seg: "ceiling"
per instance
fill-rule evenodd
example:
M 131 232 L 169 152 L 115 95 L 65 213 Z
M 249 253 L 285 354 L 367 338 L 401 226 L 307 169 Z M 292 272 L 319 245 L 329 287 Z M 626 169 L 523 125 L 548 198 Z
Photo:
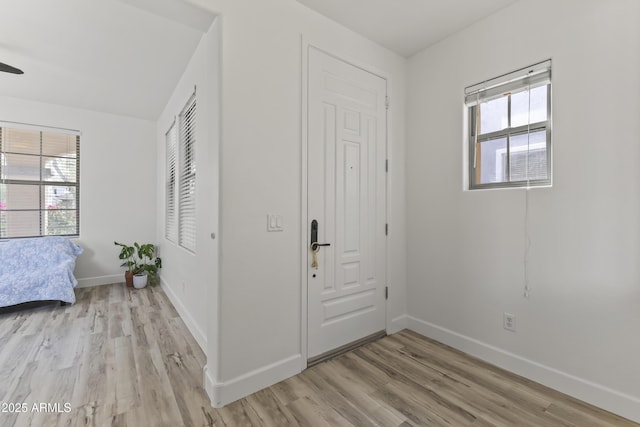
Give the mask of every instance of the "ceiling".
M 159 116 L 203 35 L 213 21 L 214 16 L 180 0 L 0 0 L 0 61 L 22 69 L 25 75 L 0 73 L 0 95 L 8 96 L 154 120 Z
M 212 14 L 182 0 L 0 0 L 0 61 L 22 69 L 25 75 L 0 73 L 0 95 L 9 96 L 153 120 L 157 119 L 193 53 L 202 35 L 210 26 L 214 18 Z M 405 56 L 409 56 L 517 0 L 297 0 L 374 41 Z
M 408 57 L 456 32 L 513 3 L 518 0 L 297 0 L 301 3 L 385 47 L 403 56 Z

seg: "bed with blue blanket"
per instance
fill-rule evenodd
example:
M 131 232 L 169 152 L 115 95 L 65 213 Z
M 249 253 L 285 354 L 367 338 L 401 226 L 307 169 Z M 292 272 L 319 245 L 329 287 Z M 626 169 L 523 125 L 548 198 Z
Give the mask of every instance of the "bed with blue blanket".
M 66 303 L 74 303 L 76 299 L 74 291 L 77 281 L 73 273 L 77 257 L 82 253 L 83 249 L 65 237 L 50 236 L 37 238 L 17 239 L 0 242 L 0 307 L 10 306 L 33 301 L 60 301 Z

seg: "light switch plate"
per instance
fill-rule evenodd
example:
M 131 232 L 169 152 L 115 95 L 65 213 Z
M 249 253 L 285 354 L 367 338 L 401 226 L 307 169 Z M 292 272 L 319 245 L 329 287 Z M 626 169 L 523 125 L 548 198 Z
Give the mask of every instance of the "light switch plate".
M 270 232 L 274 232 L 283 231 L 283 220 L 281 215 L 275 214 L 268 214 L 267 217 L 267 231 Z

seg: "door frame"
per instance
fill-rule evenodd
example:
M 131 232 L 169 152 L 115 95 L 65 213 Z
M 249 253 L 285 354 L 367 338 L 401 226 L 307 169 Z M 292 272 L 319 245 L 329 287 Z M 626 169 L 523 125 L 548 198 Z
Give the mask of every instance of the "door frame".
M 300 291 L 300 339 L 301 371 L 307 369 L 308 349 L 308 292 L 307 239 L 309 232 L 310 219 L 308 215 L 308 101 L 309 48 L 314 48 L 328 55 L 355 67 L 384 79 L 387 83 L 386 92 L 387 97 L 390 97 L 391 78 L 387 73 L 372 66 L 350 58 L 341 53 L 339 54 L 315 41 L 311 41 L 303 34 L 301 40 L 301 168 L 301 188 L 300 225 L 301 229 L 300 238 L 300 280 L 301 284 Z M 389 109 L 387 108 L 385 114 L 386 129 L 385 142 L 385 151 L 387 160 L 391 162 L 389 145 L 390 137 L 390 130 Z M 390 186 L 388 170 L 385 176 L 385 204 L 384 209 L 386 222 L 389 223 L 389 212 Z M 388 278 L 389 274 L 390 261 L 388 234 L 385 239 L 385 261 L 386 265 L 384 282 L 385 286 L 389 286 Z M 388 330 L 388 300 L 385 300 L 385 330 Z

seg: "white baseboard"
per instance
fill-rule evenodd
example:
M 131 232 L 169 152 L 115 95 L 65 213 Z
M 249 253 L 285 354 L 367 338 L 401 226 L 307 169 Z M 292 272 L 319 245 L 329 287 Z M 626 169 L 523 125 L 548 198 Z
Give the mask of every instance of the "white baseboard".
M 244 374 L 228 381 L 218 382 L 210 375 L 207 366 L 204 370 L 205 382 L 205 389 L 214 407 L 219 408 L 258 391 L 284 380 L 301 372 L 300 368 L 302 363 L 301 355 L 297 354 L 274 363 Z
M 485 343 L 414 317 L 407 316 L 407 327 L 411 330 L 462 351 L 497 366 L 581 400 L 634 421 L 640 423 L 640 398 L 629 395 L 541 364 Z
M 81 288 L 89 287 L 119 283 L 124 283 L 124 273 L 102 276 L 83 278 L 77 279 L 78 283 L 76 287 Z
M 392 319 L 387 326 L 387 334 L 393 334 L 407 328 L 408 320 L 408 315 L 404 314 Z
M 170 285 L 169 286 L 162 276 L 159 276 L 159 281 L 162 288 L 169 299 L 176 309 L 178 313 L 202 350 L 206 355 L 207 349 L 207 337 L 202 330 L 193 317 L 185 307 L 181 300 L 174 292 Z
M 207 364 L 203 369 L 204 385 L 205 391 L 213 407 L 214 397 L 214 392 L 216 381 L 216 379 L 212 376 Z

